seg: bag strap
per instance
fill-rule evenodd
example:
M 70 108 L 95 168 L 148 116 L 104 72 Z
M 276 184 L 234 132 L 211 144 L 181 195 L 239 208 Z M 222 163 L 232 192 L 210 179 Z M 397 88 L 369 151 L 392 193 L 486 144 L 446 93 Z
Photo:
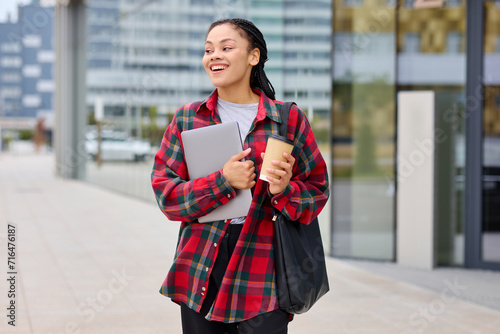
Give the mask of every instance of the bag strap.
M 291 107 L 296 103 L 294 102 L 284 102 L 280 111 L 281 119 L 281 124 L 279 130 L 280 135 L 286 138 L 287 138 L 288 128 L 288 124 L 289 114 Z

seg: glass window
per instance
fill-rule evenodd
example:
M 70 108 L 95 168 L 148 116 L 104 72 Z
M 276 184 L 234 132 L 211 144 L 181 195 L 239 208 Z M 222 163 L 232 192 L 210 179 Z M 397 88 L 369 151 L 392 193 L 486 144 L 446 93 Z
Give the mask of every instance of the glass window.
M 334 1 L 334 37 L 333 69 L 332 154 L 333 192 L 338 195 L 331 198 L 333 205 L 332 254 L 336 256 L 388 260 L 394 260 L 395 245 L 394 228 L 394 165 L 395 143 L 395 54 L 395 6 L 380 2 L 356 1 Z
M 18 53 L 21 51 L 21 47 L 20 43 L 10 42 L 8 43 L 2 43 L 0 50 L 3 52 L 8 53 Z
M 323 151 L 328 153 L 329 135 L 329 115 L 323 111 L 330 107 L 331 67 L 330 46 L 331 28 L 331 0 L 292 1 L 296 13 L 286 13 L 284 0 L 267 1 L 229 0 L 176 0 L 142 1 L 117 1 L 105 4 L 101 1 L 89 1 L 89 30 L 92 34 L 87 49 L 87 80 L 88 133 L 97 129 L 94 101 L 101 96 L 106 114 L 102 123 L 103 129 L 123 132 L 130 140 L 148 144 L 151 150 L 145 155 L 107 155 L 99 165 L 91 159 L 87 165 L 87 181 L 155 202 L 148 179 L 152 165 L 152 154 L 157 151 L 166 127 L 174 112 L 184 104 L 206 98 L 214 89 L 202 65 L 205 36 L 210 23 L 222 17 L 235 16 L 249 18 L 260 28 L 266 38 L 269 60 L 264 67 L 281 101 L 293 95 L 293 100 L 308 112 L 313 129 L 319 129 L 317 138 Z M 291 32 L 284 22 L 299 13 L 302 27 L 309 25 L 322 26 L 321 31 L 311 30 L 306 33 L 301 28 Z M 106 24 L 101 18 L 105 14 L 116 18 L 115 24 Z M 308 62 L 288 62 L 289 57 L 296 60 L 299 55 Z M 297 11 L 296 8 L 317 8 L 316 12 Z M 122 174 L 118 183 L 112 175 Z M 285 42 L 284 32 L 292 37 Z M 100 18 L 96 24 L 92 16 Z M 300 40 L 300 44 L 292 44 L 294 40 Z M 297 73 L 293 77 L 287 73 Z M 330 223 L 324 219 L 325 226 Z
M 447 139 L 434 142 L 434 149 L 439 153 L 435 155 L 435 212 L 436 238 L 435 249 L 438 265 L 463 265 L 464 257 L 464 229 L 463 225 L 464 191 L 464 158 L 465 154 L 464 121 L 466 63 L 465 47 L 466 17 L 465 4 L 458 7 L 424 8 L 413 8 L 413 4 L 400 0 L 400 5 L 405 4 L 409 6 L 400 6 L 397 25 L 398 70 L 397 91 L 433 91 L 435 98 L 434 106 L 436 135 Z
M 500 30 L 497 29 L 500 24 L 500 2 L 485 2 L 484 42 L 483 79 L 484 84 L 483 121 L 483 212 L 481 247 L 482 260 L 488 262 L 500 262 L 500 116 Z
M 22 63 L 22 61 L 21 57 L 11 57 L 5 56 L 1 58 L 0 62 L 0 66 L 10 68 L 16 68 L 21 67 Z
M 21 82 L 21 75 L 17 73 L 5 73 L 3 74 L 2 75 L 2 81 L 7 82 L 13 83 L 14 82 Z
M 404 35 L 404 41 L 403 52 L 408 53 L 419 53 L 420 51 L 420 35 L 417 33 L 413 33 L 409 32 Z
M 462 42 L 463 34 L 459 32 L 453 31 L 452 31 L 448 33 L 446 42 L 447 46 L 446 49 L 448 53 L 463 53 Z

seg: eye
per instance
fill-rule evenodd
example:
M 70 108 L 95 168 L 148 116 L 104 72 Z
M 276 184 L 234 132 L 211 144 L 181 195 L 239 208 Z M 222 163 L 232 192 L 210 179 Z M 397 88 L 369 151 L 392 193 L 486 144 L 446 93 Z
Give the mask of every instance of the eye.
M 210 54 L 212 51 L 213 50 L 207 49 L 205 50 L 205 54 Z
M 224 46 L 223 51 L 227 51 L 233 49 L 230 47 L 225 47 Z

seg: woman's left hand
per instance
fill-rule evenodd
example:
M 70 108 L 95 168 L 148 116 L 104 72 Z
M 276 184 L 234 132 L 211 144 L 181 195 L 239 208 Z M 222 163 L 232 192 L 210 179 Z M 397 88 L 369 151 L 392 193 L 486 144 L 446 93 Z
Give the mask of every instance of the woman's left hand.
M 272 165 L 281 167 L 285 170 L 281 170 L 272 168 L 268 168 L 267 172 L 281 177 L 278 179 L 270 176 L 266 176 L 266 178 L 269 182 L 269 192 L 274 195 L 281 193 L 287 186 L 289 182 L 293 175 L 292 172 L 292 168 L 295 162 L 295 158 L 291 154 L 283 153 L 283 155 L 287 161 L 287 162 L 276 160 L 272 160 Z M 263 159 L 265 153 L 261 153 L 261 158 Z

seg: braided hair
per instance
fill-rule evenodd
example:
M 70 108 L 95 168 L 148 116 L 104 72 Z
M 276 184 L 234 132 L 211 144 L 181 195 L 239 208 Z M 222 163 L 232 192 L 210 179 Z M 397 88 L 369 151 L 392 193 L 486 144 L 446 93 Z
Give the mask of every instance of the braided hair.
M 212 23 L 208 30 L 208 34 L 214 27 L 225 24 L 230 24 L 234 26 L 244 33 L 243 37 L 247 39 L 249 43 L 249 51 L 257 47 L 260 51 L 260 56 L 259 63 L 252 68 L 250 82 L 250 86 L 261 89 L 265 94 L 265 95 L 274 100 L 275 98 L 275 90 L 265 73 L 264 68 L 264 63 L 268 60 L 267 51 L 267 46 L 262 33 L 251 21 L 240 18 L 229 18 L 225 19 L 221 19 Z

